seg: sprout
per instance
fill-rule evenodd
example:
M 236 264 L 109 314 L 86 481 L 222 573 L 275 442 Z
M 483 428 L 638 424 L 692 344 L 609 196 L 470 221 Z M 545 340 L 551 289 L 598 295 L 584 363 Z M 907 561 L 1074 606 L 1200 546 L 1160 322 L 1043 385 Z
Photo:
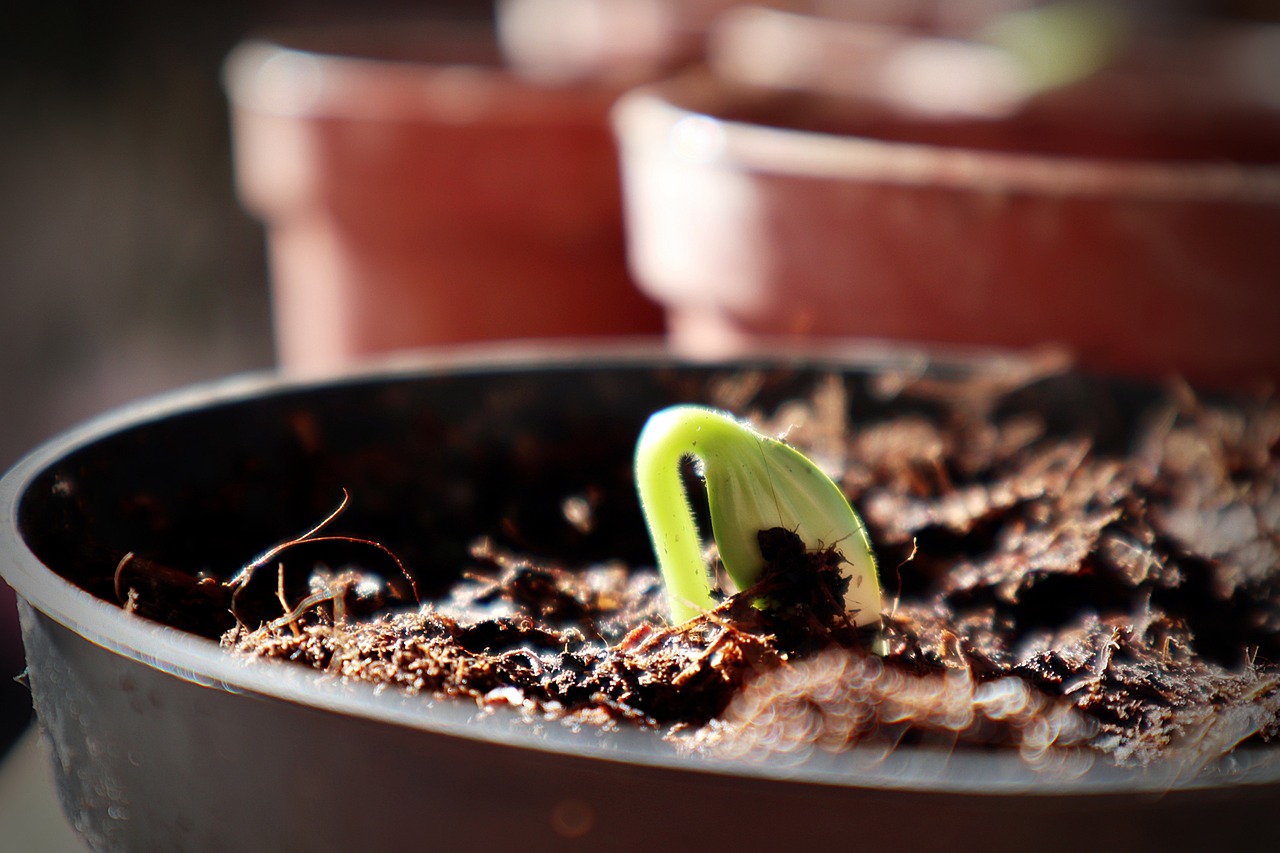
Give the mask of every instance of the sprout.
M 781 441 L 760 434 L 724 412 L 700 406 L 679 405 L 654 413 L 642 431 L 636 448 L 635 471 L 639 495 L 669 599 L 672 618 L 681 623 L 717 605 L 689 501 L 680 476 L 680 461 L 688 456 L 698 459 L 706 482 L 712 532 L 725 570 L 740 590 L 748 588 L 759 578 L 765 563 L 758 542 L 759 531 L 779 527 L 793 531 L 809 549 L 835 547 L 846 560 L 849 584 L 844 603 L 856 626 L 874 625 L 880 618 L 880 593 L 874 557 L 864 526 L 837 485 L 800 452 Z

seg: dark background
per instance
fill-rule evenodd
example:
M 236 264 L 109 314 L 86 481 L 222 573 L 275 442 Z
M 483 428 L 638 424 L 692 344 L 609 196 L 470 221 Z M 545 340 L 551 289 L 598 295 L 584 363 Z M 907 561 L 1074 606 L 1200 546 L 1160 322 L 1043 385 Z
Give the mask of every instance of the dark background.
M 379 0 L 357 3 L 274 0 L 207 3 L 4 0 L 0 12 L 0 472 L 42 441 L 104 409 L 150 394 L 209 378 L 273 365 L 263 232 L 239 207 L 233 188 L 227 103 L 220 81 L 222 60 L 240 38 L 271 28 L 384 18 L 435 17 L 489 19 L 489 0 Z M 29 723 L 31 712 L 27 689 L 12 680 L 23 668 L 12 591 L 0 584 L 0 756 Z

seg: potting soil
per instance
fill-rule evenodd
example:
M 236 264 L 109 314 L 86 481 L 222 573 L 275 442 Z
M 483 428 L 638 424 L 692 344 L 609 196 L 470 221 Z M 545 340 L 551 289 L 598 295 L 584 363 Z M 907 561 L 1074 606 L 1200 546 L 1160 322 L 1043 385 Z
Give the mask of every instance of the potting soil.
M 532 717 L 577 726 L 638 726 L 697 750 L 730 756 L 929 744 L 951 749 L 1015 748 L 1031 763 L 1059 762 L 1083 755 L 1133 767 L 1172 760 L 1193 771 L 1280 736 L 1280 404 L 1269 398 L 1211 404 L 1179 386 L 1125 453 L 1109 452 L 1087 434 L 1057 434 L 1033 414 L 1000 415 L 1000 389 L 940 397 L 937 417 L 911 413 L 853 425 L 838 381 L 808 399 L 756 418 L 762 430 L 779 432 L 831 470 L 867 523 L 878 556 L 885 603 L 882 630 L 856 630 L 843 612 L 839 548 L 811 551 L 782 528 L 759 534 L 771 565 L 759 583 L 685 625 L 668 625 L 660 581 L 653 568 L 612 563 L 576 567 L 522 554 L 496 537 L 476 542 L 465 575 L 447 596 L 415 607 L 369 607 L 361 571 L 316 572 L 308 601 L 281 601 L 265 624 L 239 624 L 221 637 L 229 653 L 300 661 L 340 677 L 475 702 L 484 707 L 516 706 Z M 587 523 L 576 503 L 566 523 Z

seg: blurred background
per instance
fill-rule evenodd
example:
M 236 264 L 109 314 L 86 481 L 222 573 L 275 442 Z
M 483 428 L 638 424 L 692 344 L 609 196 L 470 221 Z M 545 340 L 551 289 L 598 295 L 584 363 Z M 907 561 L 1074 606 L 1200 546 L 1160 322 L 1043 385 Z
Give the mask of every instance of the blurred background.
M 677 215 L 697 210 L 675 190 L 712 186 L 698 168 L 733 147 L 706 121 L 662 129 L 661 144 L 675 147 L 683 169 L 649 184 L 630 173 L 630 190 L 665 187 L 656 216 L 674 242 L 631 263 L 648 297 L 632 287 L 622 266 L 621 203 L 607 114 L 615 96 L 708 59 L 717 82 L 768 89 L 768 105 L 826 105 L 806 116 L 783 109 L 780 122 L 847 132 L 829 105 L 883 99 L 880 82 L 910 96 L 912 119 L 944 117 L 946 133 L 995 150 L 1013 144 L 954 122 L 998 119 L 1037 99 L 1069 112 L 1101 94 L 1110 111 L 1078 113 L 1094 125 L 1146 112 L 1165 124 L 1185 108 L 1230 131 L 1230 151 L 1201 136 L 1184 140 L 1196 157 L 1228 168 L 1195 185 L 1214 222 L 1244 223 L 1209 248 L 1226 246 L 1251 290 L 1235 299 L 1206 274 L 1188 297 L 1227 306 L 1221 322 L 1274 330 L 1280 281 L 1274 238 L 1280 191 L 1275 167 L 1280 85 L 1280 8 L 1269 0 L 1206 0 L 1042 3 L 1031 0 L 782 0 L 733 16 L 733 0 L 374 0 L 357 4 L 335 0 L 234 0 L 213 4 L 10 0 L 0 14 L 0 318 L 0 471 L 48 437 L 114 405 L 190 383 L 277 364 L 323 373 L 385 343 L 412 346 L 421 329 L 397 330 L 395 316 L 363 315 L 342 298 L 305 294 L 302 332 L 273 330 L 273 309 L 300 300 L 270 287 L 355 270 L 368 282 L 418 274 L 360 268 L 356 255 L 326 254 L 327 233 L 305 217 L 276 222 L 270 248 L 260 219 L 276 215 L 269 192 L 292 191 L 289 157 L 255 164 L 268 189 L 238 197 L 223 63 L 236 45 L 261 32 L 325 25 L 330 33 L 423 16 L 491 31 L 501 16 L 507 60 L 521 66 L 528 89 L 502 90 L 465 74 L 429 84 L 448 95 L 430 121 L 460 128 L 485 98 L 502 117 L 499 141 L 436 130 L 409 138 L 410 148 L 444 135 L 443 168 L 358 172 L 355 186 L 382 180 L 446 184 L 463 171 L 477 181 L 454 195 L 480 199 L 492 190 L 497 205 L 468 208 L 468 237 L 457 237 L 445 221 L 431 251 L 441 258 L 464 248 L 449 276 L 504 277 L 535 268 L 520 259 L 516 232 L 529 220 L 543 229 L 528 242 L 559 240 L 571 262 L 543 277 L 617 275 L 619 290 L 566 326 L 564 303 L 539 296 L 474 333 L 439 327 L 426 336 L 436 342 L 520 336 L 541 308 L 550 332 L 661 333 L 663 301 L 685 351 L 721 352 L 720 338 L 745 334 L 872 334 L 940 339 L 939 328 L 980 339 L 983 323 L 943 316 L 939 325 L 892 326 L 885 317 L 823 329 L 821 301 L 792 316 L 762 299 L 737 314 L 715 302 L 717 286 L 694 275 L 701 262 L 720 280 L 754 281 L 718 224 L 757 207 L 718 202 L 712 219 L 682 230 Z M 250 97 L 238 130 L 256 139 L 338 93 L 320 89 L 314 67 L 267 51 L 240 57 L 246 77 L 272 86 Z M 27 727 L 32 716 L 26 688 L 12 680 L 23 668 L 11 590 L 0 587 L 0 755 Z M 567 145 L 579 153 L 564 163 L 510 169 L 549 177 L 547 184 L 511 192 L 500 135 L 518 133 L 531 149 Z M 1262 378 L 1280 376 L 1280 335 L 1217 335 L 1229 345 L 1209 371 L 1258 366 Z M 395 240 L 389 212 L 357 205 L 344 237 L 373 239 L 382 258 L 424 254 L 417 236 Z M 780 240 L 812 222 L 804 193 L 824 179 L 803 176 L 783 187 L 787 200 L 776 221 L 753 221 L 743 234 Z M 343 125 L 330 139 L 367 151 L 365 165 L 396 162 L 372 138 Z M 1028 211 L 1018 204 L 994 205 L 987 190 L 976 209 L 1000 231 Z M 586 171 L 603 193 L 576 210 L 559 189 Z M 342 121 L 376 121 L 397 96 L 362 100 Z M 1157 234 L 1162 260 L 1172 275 L 1187 268 L 1184 245 Z M 586 115 L 590 131 L 568 140 L 539 137 L 538 122 L 567 127 Z M 902 192 L 864 202 L 884 222 L 903 215 Z M 809 246 L 798 257 L 848 280 L 846 263 Z M 954 256 L 940 250 L 922 280 L 958 274 Z M 1150 135 L 1118 138 L 1128 160 L 1145 157 Z M 1031 208 L 1031 234 L 1043 236 L 1051 216 L 1044 205 Z M 452 168 L 467 152 L 497 145 L 480 166 Z M 774 259 L 761 267 L 788 272 L 787 287 L 802 287 L 807 276 Z M 1071 229 L 1096 220 L 1089 201 L 1071 209 Z M 903 302 L 911 318 L 927 318 L 928 294 Z M 507 252 L 478 251 L 474 242 L 502 234 Z M 731 258 L 693 259 L 692 252 L 724 244 Z M 1073 145 L 1042 133 L 1036 153 Z M 1036 344 L 1043 336 L 1032 330 L 996 343 Z M 692 235 L 701 243 L 673 260 L 672 246 Z M 1260 182 L 1241 184 L 1239 165 L 1259 167 Z M 941 139 L 935 126 L 914 128 L 917 142 Z M 920 256 L 912 232 L 895 258 Z M 363 66 L 346 81 L 353 90 L 374 72 Z M 653 225 L 631 198 L 633 225 Z M 1150 311 L 1150 292 L 1138 291 L 1133 306 Z M 1158 50 L 1126 50 L 1152 35 Z M 902 283 L 896 277 L 877 298 L 883 304 Z M 880 122 L 877 132 L 890 137 L 904 126 Z M 526 195 L 534 207 L 504 219 Z M 674 290 L 686 278 L 695 284 L 692 298 Z M 302 266 L 285 256 L 285 244 L 301 250 Z M 583 231 L 584 223 L 605 222 L 612 232 Z M 859 311 L 842 309 L 825 317 L 861 318 Z M 1153 67 L 1169 89 L 1149 86 Z M 1104 343 L 1114 331 L 1100 326 L 1092 331 Z M 459 303 L 448 310 L 476 314 L 475 306 Z M 975 245 L 961 229 L 954 245 Z M 983 283 L 998 275 L 979 263 Z M 1030 311 L 1062 319 L 1038 303 Z
M 435 16 L 486 21 L 493 13 L 486 0 L 373 0 L 369 3 L 264 1 L 191 5 L 133 0 L 112 3 L 14 0 L 0 10 L 0 400 L 0 470 L 57 432 L 117 404 L 200 380 L 274 364 L 263 230 L 235 199 L 227 100 L 221 82 L 221 63 L 244 36 L 269 28 L 420 14 L 426 5 Z M 23 669 L 11 593 L 5 586 L 0 597 L 0 747 L 7 747 L 31 718 L 27 689 L 11 680 Z

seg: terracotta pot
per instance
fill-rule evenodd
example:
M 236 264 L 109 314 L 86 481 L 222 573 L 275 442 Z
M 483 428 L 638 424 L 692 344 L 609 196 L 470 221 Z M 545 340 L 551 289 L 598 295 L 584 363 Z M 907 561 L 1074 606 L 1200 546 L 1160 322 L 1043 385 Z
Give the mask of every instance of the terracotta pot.
M 617 106 L 614 119 L 623 154 L 632 271 L 645 291 L 665 306 L 674 344 L 684 354 L 727 354 L 761 336 L 849 336 L 1023 346 L 1053 343 L 1067 346 L 1087 369 L 1162 378 L 1176 373 L 1202 383 L 1225 385 L 1280 379 L 1280 239 L 1280 163 L 1276 122 L 1258 124 L 1261 137 L 1230 137 L 1255 126 L 1209 119 L 1180 133 L 1133 136 L 1111 109 L 1074 110 L 1082 119 L 1063 128 L 1050 113 L 984 121 L 941 121 L 909 116 L 885 103 L 857 103 L 729 85 L 707 73 L 695 72 L 629 93 Z
M 279 362 L 289 370 L 331 371 L 362 355 L 425 345 L 494 339 L 662 333 L 661 313 L 631 283 L 625 267 L 617 157 L 606 119 L 614 91 L 593 86 L 551 86 L 527 82 L 502 66 L 491 32 L 406 26 L 395 30 L 319 32 L 243 44 L 227 59 L 226 78 L 233 109 L 237 181 L 243 204 L 267 224 Z
M 1061 774 L 1033 769 L 1014 751 L 969 752 L 912 748 L 762 763 L 695 759 L 638 730 L 576 732 L 555 724 L 532 727 L 504 709 L 479 716 L 474 704 L 346 684 L 306 667 L 277 661 L 245 663 L 206 640 L 130 614 L 108 601 L 110 568 L 128 550 L 174 566 L 200 566 L 224 575 L 282 536 L 308 528 L 344 486 L 358 496 L 342 525 L 386 542 L 424 572 L 419 582 L 447 584 L 470 538 L 509 517 L 530 521 L 559 509 L 520 499 L 524 489 L 618 481 L 608 494 L 632 495 L 628 463 L 636 433 L 652 409 L 679 400 L 703 399 L 728 371 L 763 368 L 762 405 L 809 393 L 817 379 L 838 371 L 864 405 L 899 405 L 906 397 L 872 404 L 877 381 L 900 372 L 937 379 L 1005 376 L 1026 363 L 1005 356 L 942 358 L 924 351 L 863 349 L 694 367 L 661 355 L 589 350 L 441 358 L 409 369 L 305 385 L 269 377 L 237 379 L 134 405 L 48 443 L 0 480 L 0 565 L 19 597 L 33 695 L 66 812 L 96 850 L 653 850 L 779 850 L 801 838 L 817 850 L 859 846 L 917 851 L 1077 851 L 1082 831 L 1128 852 L 1277 844 L 1280 828 L 1269 816 L 1280 799 L 1280 761 L 1274 748 L 1244 752 L 1228 775 L 1188 778 L 1094 767 Z M 1022 401 L 1064 423 L 1139 423 L 1158 394 L 1067 377 L 1030 388 Z M 639 557 L 649 549 L 636 505 L 610 499 L 598 508 L 596 533 L 575 541 L 576 554 Z M 530 436 L 552 441 L 552 454 L 530 454 Z

